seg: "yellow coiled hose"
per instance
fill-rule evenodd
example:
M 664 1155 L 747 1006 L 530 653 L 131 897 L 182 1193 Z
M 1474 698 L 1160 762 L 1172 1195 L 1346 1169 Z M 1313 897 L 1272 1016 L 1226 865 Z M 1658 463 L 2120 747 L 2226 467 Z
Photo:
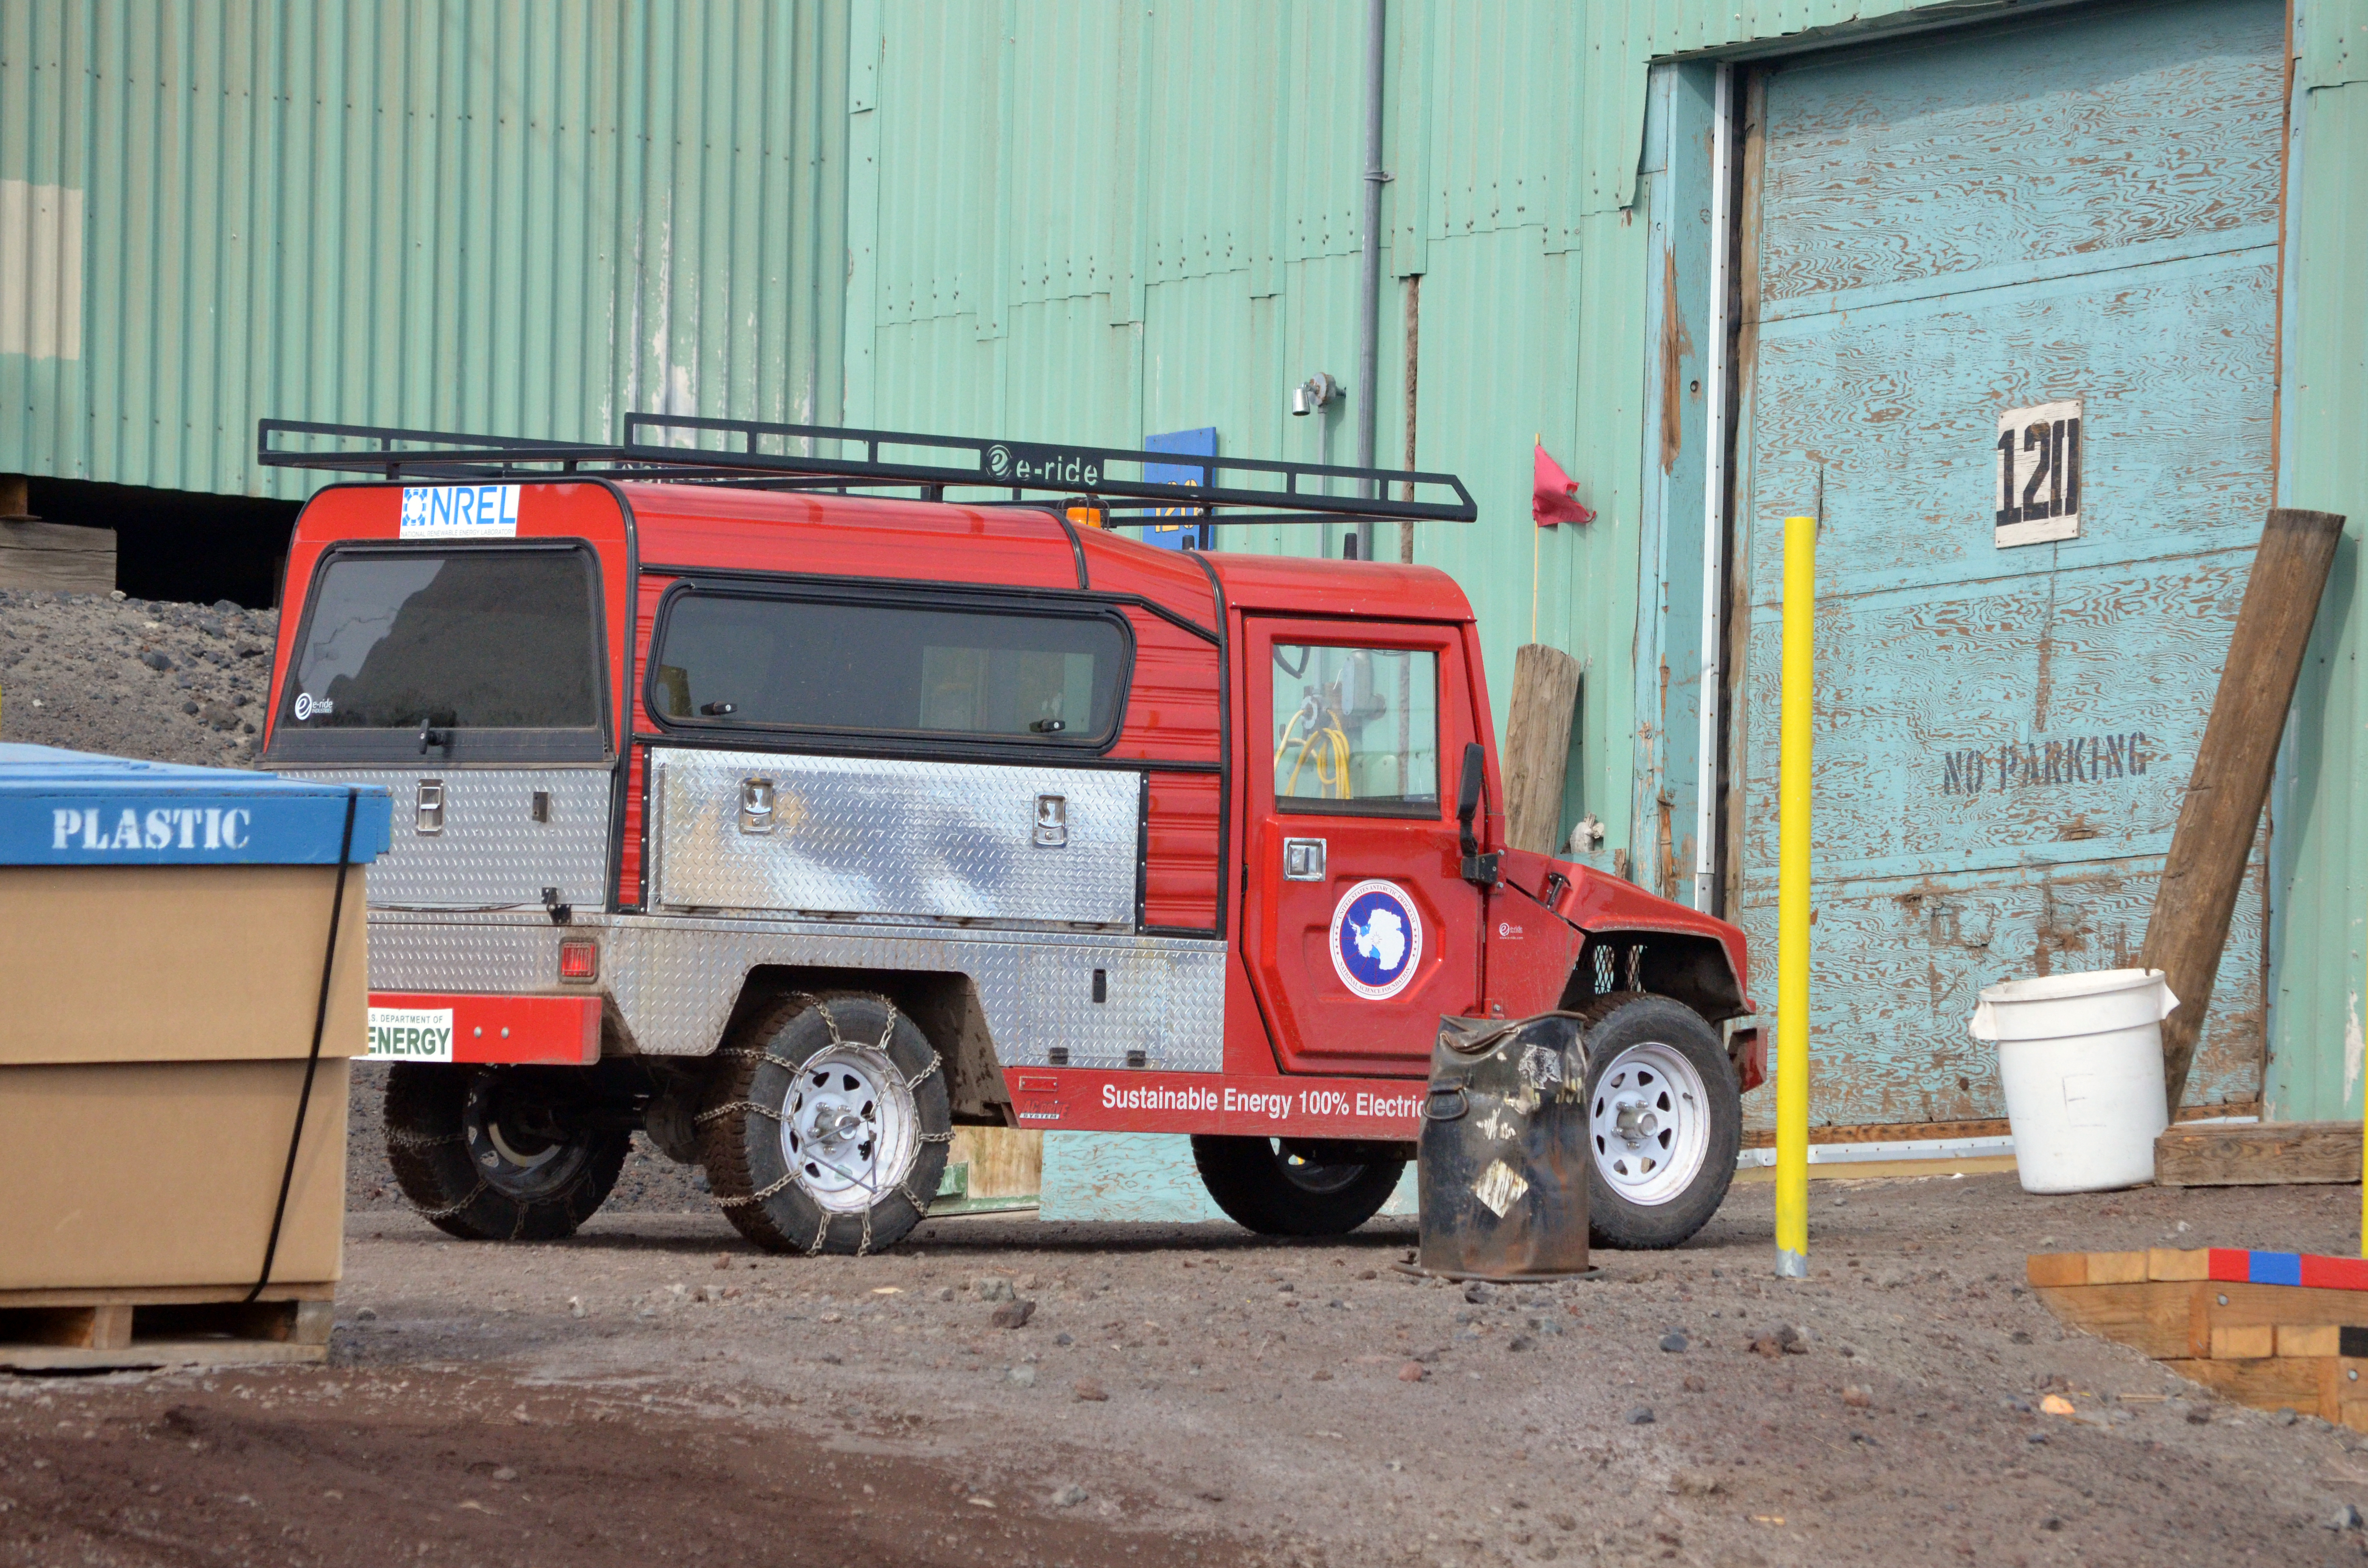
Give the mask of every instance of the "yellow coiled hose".
M 1320 714 L 1312 699 L 1288 721 L 1273 761 L 1278 773 L 1296 737 L 1299 750 L 1292 764 L 1289 779 L 1281 792 L 1285 795 L 1295 794 L 1299 778 L 1311 756 L 1315 761 L 1322 798 L 1349 799 L 1349 764 L 1353 751 L 1337 710 L 1325 709 Z M 1312 725 L 1303 734 L 1299 729 L 1304 720 Z

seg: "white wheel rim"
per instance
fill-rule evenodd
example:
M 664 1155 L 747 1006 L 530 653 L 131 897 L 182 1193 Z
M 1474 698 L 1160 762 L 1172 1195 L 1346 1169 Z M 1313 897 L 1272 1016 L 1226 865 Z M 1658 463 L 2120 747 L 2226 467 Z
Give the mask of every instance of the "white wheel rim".
M 793 1177 L 822 1209 L 834 1212 L 861 1212 L 900 1185 L 911 1171 L 917 1147 L 917 1118 L 911 1091 L 901 1072 L 884 1052 L 867 1045 L 839 1043 L 816 1053 L 793 1072 L 780 1122 L 782 1154 Z
M 1613 1191 L 1635 1205 L 1649 1207 L 1668 1203 L 1685 1191 L 1701 1170 L 1710 1143 L 1710 1106 L 1702 1075 L 1681 1051 L 1665 1043 L 1647 1041 L 1628 1048 L 1613 1059 L 1599 1076 L 1589 1108 L 1589 1136 L 1598 1170 Z

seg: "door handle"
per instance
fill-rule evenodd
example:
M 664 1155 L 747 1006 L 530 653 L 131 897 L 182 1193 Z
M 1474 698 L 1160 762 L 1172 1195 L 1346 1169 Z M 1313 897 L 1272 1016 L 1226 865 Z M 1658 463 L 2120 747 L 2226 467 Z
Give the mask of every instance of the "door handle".
M 746 778 L 742 780 L 740 795 L 739 829 L 745 835 L 768 835 L 774 830 L 776 796 L 774 781 L 768 778 Z
M 1286 881 L 1321 882 L 1326 878 L 1326 840 L 1320 838 L 1285 838 L 1283 846 L 1283 877 Z

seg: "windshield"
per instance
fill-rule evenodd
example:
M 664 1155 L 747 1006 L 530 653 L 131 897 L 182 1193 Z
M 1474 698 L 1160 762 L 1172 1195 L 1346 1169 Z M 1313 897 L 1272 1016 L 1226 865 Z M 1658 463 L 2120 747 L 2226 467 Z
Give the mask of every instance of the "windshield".
M 278 718 L 284 733 L 336 731 L 587 730 L 601 726 L 596 596 L 590 555 L 579 549 L 424 551 L 415 549 L 335 556 L 317 580 Z

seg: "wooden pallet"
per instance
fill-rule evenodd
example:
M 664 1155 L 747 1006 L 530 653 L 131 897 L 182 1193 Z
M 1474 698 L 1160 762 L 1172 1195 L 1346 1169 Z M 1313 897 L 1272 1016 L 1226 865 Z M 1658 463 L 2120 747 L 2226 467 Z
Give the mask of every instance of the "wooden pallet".
M 2063 1322 L 2133 1347 L 2234 1402 L 2266 1410 L 2286 1408 L 2368 1432 L 2368 1260 L 2235 1249 L 2154 1249 L 2133 1252 L 2038 1254 L 2027 1258 L 2027 1276 L 2038 1297 Z
M 2157 1137 L 2156 1183 L 2168 1187 L 2327 1184 L 2356 1185 L 2362 1180 L 2362 1129 L 2358 1121 L 2307 1121 L 2239 1124 L 2174 1125 Z
M 271 1286 L 253 1304 L 244 1301 L 245 1289 L 215 1287 L 0 1291 L 0 1369 L 35 1372 L 314 1363 L 325 1361 L 334 1316 L 334 1284 Z

